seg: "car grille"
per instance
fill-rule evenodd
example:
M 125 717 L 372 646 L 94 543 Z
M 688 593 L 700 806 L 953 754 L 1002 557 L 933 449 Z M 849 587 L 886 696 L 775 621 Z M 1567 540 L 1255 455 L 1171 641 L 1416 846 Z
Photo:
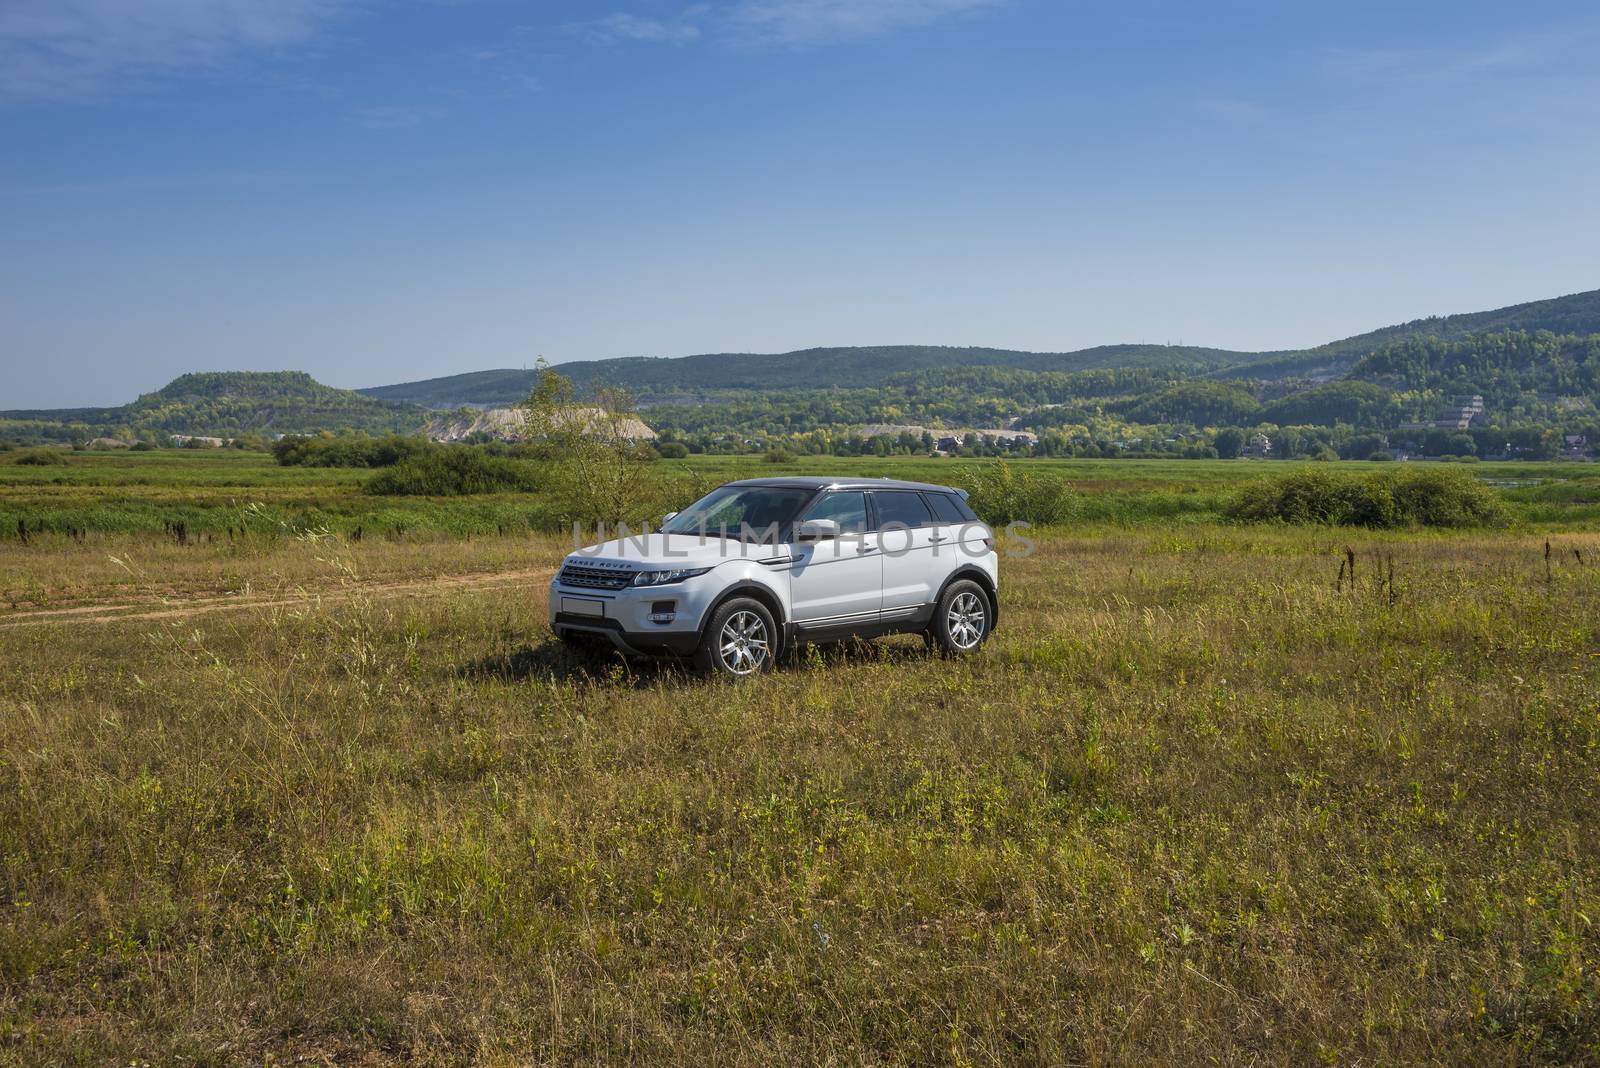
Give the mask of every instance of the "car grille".
M 589 567 L 573 564 L 565 564 L 559 575 L 559 583 L 570 587 L 611 590 L 619 590 L 631 585 L 635 571 Z

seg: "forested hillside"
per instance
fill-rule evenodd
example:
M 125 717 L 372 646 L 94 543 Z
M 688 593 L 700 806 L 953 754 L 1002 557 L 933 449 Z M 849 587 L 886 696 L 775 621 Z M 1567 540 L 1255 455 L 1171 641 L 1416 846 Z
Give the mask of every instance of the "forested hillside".
M 142 395 L 130 404 L 108 408 L 0 412 L 0 436 L 28 427 L 36 437 L 66 440 L 86 434 L 138 437 L 178 434 L 231 437 L 242 434 L 268 435 L 336 430 L 359 430 L 373 433 L 410 432 L 422 427 L 426 414 L 414 405 L 385 401 L 321 384 L 305 372 L 215 372 L 182 375 L 158 391 Z
M 889 377 L 924 371 L 988 368 L 1060 373 L 1092 369 L 1150 368 L 1202 372 L 1260 355 L 1216 349 L 1155 345 L 1114 345 L 1058 354 L 986 348 L 907 345 L 810 349 L 771 355 L 741 353 L 707 354 L 677 358 L 637 357 L 563 363 L 558 369 L 582 388 L 621 386 L 643 396 L 733 390 L 786 390 L 812 387 L 853 388 L 879 386 Z M 503 406 L 523 399 L 531 388 L 537 371 L 495 370 L 361 390 L 365 395 L 444 409 L 464 405 Z
M 1501 407 L 1518 402 L 1525 393 L 1593 397 L 1600 389 L 1600 335 L 1572 336 L 1517 331 L 1480 335 L 1456 341 L 1417 337 L 1386 347 L 1360 361 L 1353 369 L 1350 377 L 1393 384 L 1398 388 L 1483 394 L 1490 406 Z
M 1483 312 L 1429 317 L 1347 338 L 1304 351 L 1282 354 L 1263 354 L 1261 358 L 1239 362 L 1217 370 L 1217 377 L 1263 379 L 1341 373 L 1351 368 L 1363 357 L 1404 340 L 1415 338 L 1461 339 L 1475 334 L 1544 331 L 1566 335 L 1600 334 L 1600 289 Z

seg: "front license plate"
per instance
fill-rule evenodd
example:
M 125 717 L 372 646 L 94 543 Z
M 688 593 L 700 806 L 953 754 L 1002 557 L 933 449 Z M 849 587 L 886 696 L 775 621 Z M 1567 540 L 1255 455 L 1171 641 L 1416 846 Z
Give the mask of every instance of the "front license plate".
M 562 597 L 561 608 L 563 613 L 599 617 L 604 617 L 604 601 L 579 598 Z

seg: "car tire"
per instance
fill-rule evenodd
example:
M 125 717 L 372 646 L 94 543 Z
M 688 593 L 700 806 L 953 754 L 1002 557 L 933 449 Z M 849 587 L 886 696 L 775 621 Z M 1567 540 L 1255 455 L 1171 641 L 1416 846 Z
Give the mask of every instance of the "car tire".
M 927 633 L 942 655 L 948 658 L 962 656 L 975 652 L 988 638 L 993 624 L 993 610 L 986 591 L 975 581 L 963 579 L 952 583 L 946 588 L 937 605 Z
M 702 671 L 733 678 L 749 677 L 772 668 L 780 645 L 776 623 L 770 611 L 758 601 L 750 598 L 736 597 L 719 606 L 712 615 L 696 655 L 696 664 Z

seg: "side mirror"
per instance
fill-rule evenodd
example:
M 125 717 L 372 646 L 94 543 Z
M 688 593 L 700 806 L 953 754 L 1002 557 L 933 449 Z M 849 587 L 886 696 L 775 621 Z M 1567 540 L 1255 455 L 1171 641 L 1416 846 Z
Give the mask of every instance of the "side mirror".
M 836 520 L 826 519 L 812 519 L 803 521 L 798 526 L 796 532 L 797 540 L 804 541 L 812 541 L 838 538 L 840 531 L 839 525 Z
M 676 510 L 665 514 L 662 518 L 662 524 L 669 522 L 679 514 Z

